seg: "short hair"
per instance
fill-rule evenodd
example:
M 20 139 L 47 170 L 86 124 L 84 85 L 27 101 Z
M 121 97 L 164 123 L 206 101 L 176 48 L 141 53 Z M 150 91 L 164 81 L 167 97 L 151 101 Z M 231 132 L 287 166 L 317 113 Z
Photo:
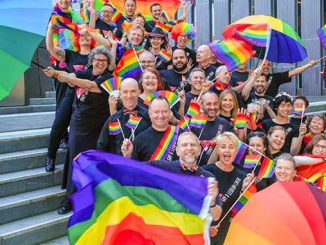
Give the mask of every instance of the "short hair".
M 176 48 L 174 51 L 173 49 L 172 56 L 174 56 L 174 53 L 179 50 L 183 51 L 185 55 L 187 58 L 188 60 L 187 54 L 185 49 L 180 48 Z
M 238 149 L 238 144 L 239 140 L 237 136 L 234 133 L 230 132 L 224 132 L 220 134 L 216 137 L 216 143 L 217 147 L 222 143 L 220 142 L 224 142 L 226 140 L 224 139 L 229 139 L 234 142 Z
M 304 150 L 307 153 L 311 154 L 313 149 L 314 145 L 316 145 L 319 141 L 326 140 L 326 137 L 323 135 L 315 135 L 309 143 Z
M 247 138 L 247 143 L 249 144 L 251 138 L 257 137 L 262 139 L 263 143 L 266 148 L 268 147 L 268 142 L 267 135 L 263 132 L 259 131 L 255 131 L 251 133 L 250 133 Z
M 179 140 L 181 137 L 190 136 L 195 138 L 196 145 L 197 144 L 199 145 L 200 144 L 199 139 L 193 132 L 187 131 L 182 133 L 178 136 L 177 146 L 179 144 Z
M 137 4 L 136 0 L 131 0 L 136 4 Z M 125 4 L 127 0 L 124 0 L 124 4 Z
M 135 19 L 140 17 L 141 18 L 145 21 L 143 22 L 146 23 L 146 20 L 143 14 L 139 13 L 137 13 L 133 16 L 132 20 L 136 20 Z
M 99 46 L 95 48 L 91 50 L 91 51 L 88 57 L 88 65 L 92 65 L 94 59 L 96 55 L 102 54 L 102 55 L 106 56 L 107 60 L 107 64 L 111 63 L 110 62 L 110 54 L 108 50 L 102 46 Z
M 154 3 L 150 5 L 150 10 L 152 13 L 152 8 L 156 6 L 160 6 L 160 7 L 162 6 L 158 3 Z
M 247 104 L 247 109 L 249 109 L 251 107 L 257 106 L 261 108 L 261 110 L 262 108 L 264 113 L 265 109 L 262 103 L 258 100 L 255 100 Z
M 279 160 L 289 161 L 293 164 L 293 168 L 295 168 L 295 161 L 292 155 L 288 153 L 283 153 L 275 159 L 276 161 L 276 166 Z
M 274 108 L 274 110 L 277 111 L 277 109 L 282 102 L 289 103 L 291 103 L 292 106 L 293 104 L 291 97 L 290 97 L 287 95 L 279 95 L 281 96 L 277 96 L 274 100 L 273 102 Z
M 322 114 L 314 114 L 316 115 L 309 116 L 307 122 L 307 127 L 309 131 L 309 127 L 311 123 L 314 118 L 318 118 L 322 120 L 323 122 L 323 127 L 325 130 L 326 126 L 326 119 L 324 115 Z
M 154 62 L 155 60 L 155 55 L 151 52 L 147 50 L 144 50 L 139 56 L 139 60 L 145 56 L 151 56 Z
M 103 3 L 105 4 L 101 7 L 103 8 L 104 6 L 108 6 L 112 8 L 113 11 L 114 9 L 114 8 L 111 4 L 107 3 Z
M 268 80 L 268 76 L 264 75 L 266 74 L 261 74 L 257 77 L 264 77 L 267 82 Z
M 142 84 L 143 82 L 143 77 L 144 75 L 147 71 L 154 74 L 156 76 L 157 80 L 157 91 L 163 90 L 164 88 L 164 84 L 161 76 L 157 69 L 150 67 L 149 67 L 145 69 L 139 80 L 139 85 L 141 93 L 145 92 L 144 91 Z
M 131 31 L 137 30 L 141 30 L 141 31 L 143 35 L 144 38 L 145 34 L 145 30 L 144 27 L 143 27 L 140 25 L 133 25 L 127 32 L 127 37 L 129 35 Z
M 309 103 L 308 99 L 304 96 L 296 96 L 293 101 L 293 103 L 297 100 L 303 100 L 305 104 L 305 108 L 307 108 L 309 105 Z
M 220 75 L 220 72 L 221 74 L 224 70 L 228 70 L 226 66 L 224 65 L 220 65 L 222 66 L 217 67 L 215 72 L 215 76 Z
M 285 131 L 284 127 L 277 125 L 278 126 L 274 126 L 269 129 L 267 135 L 270 136 L 275 132 L 275 131 L 280 130 L 284 132 L 286 135 L 286 129 Z
M 234 91 L 230 89 L 227 89 L 223 91 L 222 92 L 219 96 L 219 109 L 221 113 L 221 104 L 224 97 L 226 97 L 226 95 L 230 94 L 232 97 L 234 102 L 234 106 L 231 112 L 232 119 L 233 117 L 235 120 L 238 112 L 239 107 L 236 95 Z
M 152 107 L 150 106 L 154 103 L 153 102 L 157 100 L 164 101 L 169 105 L 169 103 L 167 99 L 163 96 L 161 95 L 159 95 L 155 97 L 150 101 L 149 107 Z
M 192 69 L 189 75 L 189 78 L 193 78 L 192 77 L 195 72 L 200 72 L 204 74 L 204 80 L 205 78 L 205 71 L 203 69 L 196 67 Z

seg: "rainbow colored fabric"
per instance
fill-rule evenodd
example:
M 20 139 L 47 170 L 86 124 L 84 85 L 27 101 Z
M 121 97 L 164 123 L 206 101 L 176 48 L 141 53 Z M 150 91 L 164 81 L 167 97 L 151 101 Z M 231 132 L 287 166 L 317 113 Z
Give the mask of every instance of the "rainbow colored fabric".
M 257 112 L 255 113 L 250 113 L 249 118 L 249 126 L 251 130 L 254 130 L 256 128 Z
M 293 114 L 299 116 L 299 117 L 303 117 L 305 113 L 305 108 L 303 107 L 297 107 L 299 106 L 293 108 Z
M 164 90 L 160 91 L 157 91 L 153 93 L 150 95 L 148 95 L 144 101 L 144 104 L 148 106 L 149 106 L 150 103 L 152 99 L 158 96 L 162 96 L 166 98 L 168 100 L 170 108 L 171 108 L 180 100 L 179 96 L 174 93 L 170 91 Z
M 216 57 L 218 59 L 224 64 L 226 65 L 229 71 L 233 71 L 235 69 L 240 65 L 246 63 L 250 58 L 254 56 L 255 53 L 251 45 L 243 41 L 235 39 L 228 39 L 220 42 L 209 43 L 208 45 L 210 49 Z
M 120 125 L 118 121 L 114 122 L 109 121 L 108 125 L 109 129 L 109 135 L 115 135 L 120 134 L 122 130 Z
M 190 118 L 186 116 L 185 116 L 181 118 L 178 124 L 178 127 L 185 131 L 187 131 L 188 128 L 189 130 L 189 126 Z
M 237 31 L 236 35 L 237 35 L 242 39 L 254 45 L 262 47 L 266 47 L 267 45 L 268 38 L 269 34 L 269 28 L 268 24 L 258 24 L 254 25 L 250 25 L 246 28 L 242 30 L 240 31 L 242 32 Z
M 244 129 L 246 126 L 246 121 L 247 119 L 245 114 L 241 114 L 239 113 L 236 118 L 234 124 L 238 129 Z
M 259 155 L 246 155 L 243 167 L 249 169 L 253 168 L 257 165 L 259 161 L 261 156 Z
M 240 198 L 232 209 L 231 211 L 232 217 L 233 218 L 244 206 L 248 201 L 257 191 L 256 183 L 254 180 L 247 189 L 242 194 Z
M 138 61 L 138 58 L 134 49 L 130 48 L 131 49 L 126 50 L 123 55 L 118 64 L 114 70 L 113 74 L 117 77 L 121 77 L 122 79 L 129 78 L 133 78 L 137 79 L 141 76 L 142 72 L 142 70 Z
M 131 244 L 188 244 L 204 244 L 209 241 L 208 230 L 209 197 L 206 192 L 210 179 L 187 175 L 174 174 L 149 165 L 108 153 L 92 150 L 80 154 L 73 162 L 73 174 L 72 178 L 77 190 L 71 199 L 74 208 L 73 213 L 69 221 L 68 235 L 70 244 Z
M 191 101 L 189 105 L 189 107 L 186 113 L 187 116 L 191 118 L 191 117 L 196 116 L 198 116 L 200 113 L 200 104 L 196 102 L 192 101 Z
M 112 92 L 116 90 L 120 90 L 121 82 L 122 82 L 122 78 L 120 77 L 115 77 L 111 78 L 103 82 L 100 86 L 110 94 Z
M 157 56 L 164 62 L 167 63 L 172 59 L 172 55 L 168 52 L 165 50 L 161 50 L 158 54 Z
M 194 116 L 192 117 L 190 122 L 189 125 L 191 127 L 197 128 L 201 129 L 205 127 L 207 120 L 207 116 L 205 115 L 197 115 L 199 116 Z
M 246 151 L 247 151 L 248 147 L 246 144 L 239 140 L 238 143 L 238 151 L 234 161 L 234 163 L 239 164 L 240 164 L 245 155 Z
M 127 127 L 131 129 L 135 130 L 142 119 L 142 117 L 138 117 L 133 115 L 130 115 L 129 119 L 125 125 Z
M 257 177 L 260 179 L 266 178 L 270 178 L 272 177 L 274 173 L 275 163 L 274 161 L 266 157 L 264 157 L 263 161 L 262 161 L 260 169 Z
M 316 184 L 322 191 L 326 192 L 326 174 L 317 179 Z
M 317 30 L 317 34 L 324 48 L 326 49 L 326 24 L 324 25 L 320 28 Z

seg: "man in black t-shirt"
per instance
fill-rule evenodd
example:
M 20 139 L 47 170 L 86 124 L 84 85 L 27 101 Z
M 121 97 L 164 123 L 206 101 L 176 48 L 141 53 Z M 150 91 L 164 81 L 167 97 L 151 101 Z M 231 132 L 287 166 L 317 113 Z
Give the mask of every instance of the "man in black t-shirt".
M 184 112 L 186 113 L 189 107 L 191 101 L 197 98 L 201 92 L 203 88 L 203 84 L 205 81 L 205 73 L 202 69 L 198 68 L 195 68 L 190 72 L 188 81 L 191 86 L 191 90 L 190 91 L 186 93 L 185 97 L 186 97 Z
M 240 65 L 233 71 L 232 71 L 230 84 L 232 87 L 236 87 L 242 84 L 246 81 L 248 80 L 249 76 L 249 71 L 250 70 L 246 69 L 247 63 Z
M 196 60 L 198 64 L 198 67 L 204 70 L 205 72 L 206 80 L 211 81 L 214 79 L 215 75 L 216 67 L 210 64 L 210 59 L 212 55 L 212 53 L 208 45 L 202 45 L 198 47 L 196 55 Z
M 151 32 L 152 32 L 154 28 L 162 13 L 162 8 L 160 4 L 158 3 L 153 3 L 150 7 L 150 11 L 152 15 L 152 19 L 148 21 L 146 21 L 145 26 L 144 25 L 146 31 L 150 33 Z

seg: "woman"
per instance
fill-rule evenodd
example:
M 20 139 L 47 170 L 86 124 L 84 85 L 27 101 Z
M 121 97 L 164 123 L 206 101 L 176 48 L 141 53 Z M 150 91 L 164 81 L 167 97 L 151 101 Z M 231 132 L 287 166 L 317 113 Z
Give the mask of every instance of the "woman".
M 304 116 L 305 110 L 306 112 L 309 106 L 309 103 L 306 97 L 302 96 L 298 96 L 294 98 L 293 103 L 293 107 L 296 108 L 304 108 L 304 111 L 302 115 L 302 113 L 294 111 L 294 115 L 293 116 L 290 120 L 291 124 L 293 124 L 297 126 L 298 127 L 300 126 L 301 122 L 306 123 L 307 119 L 307 117 L 305 114 Z M 303 119 L 302 117 L 303 115 Z
M 220 112 L 219 116 L 226 119 L 228 122 L 233 123 L 233 120 L 235 120 L 237 116 L 237 113 L 239 108 L 237 100 L 235 93 L 231 90 L 227 89 L 222 92 L 219 97 L 219 112 Z
M 240 195 L 242 187 L 243 182 L 247 175 L 239 169 L 234 167 L 233 162 L 235 158 L 236 154 L 238 150 L 238 139 L 236 135 L 230 132 L 225 132 L 217 136 L 216 141 L 216 146 L 218 158 L 219 159 L 217 162 L 213 163 L 203 166 L 204 169 L 212 173 L 215 177 L 219 184 L 219 191 L 221 198 L 223 211 L 222 218 L 231 207 Z M 211 244 L 223 244 L 225 238 L 230 224 L 231 214 L 220 224 L 217 235 L 211 238 Z M 211 229 L 216 229 L 218 228 L 213 226 Z M 214 222 L 213 225 L 217 225 Z
M 308 132 L 304 135 L 303 140 L 303 147 L 307 147 L 313 137 L 317 135 L 324 135 L 326 120 L 324 116 L 324 115 L 319 114 L 321 115 L 314 115 L 310 118 L 308 120 L 307 129 L 308 127 Z
M 289 115 L 292 111 L 293 106 L 292 101 L 290 97 L 286 95 L 282 95 L 275 98 L 274 103 L 274 109 L 276 113 L 276 117 L 272 119 L 267 119 L 262 122 L 263 128 L 266 133 L 272 126 L 281 126 L 285 129 L 286 133 L 286 137 L 283 151 L 285 152 L 293 154 L 298 154 L 300 150 L 303 138 L 306 133 L 307 129 L 305 124 L 301 124 L 299 128 L 296 126 L 290 123 Z
M 125 50 L 126 50 L 132 47 L 136 49 L 137 50 L 142 48 L 142 43 L 144 39 L 145 35 L 145 30 L 142 26 L 138 25 L 133 25 L 127 32 L 121 40 L 121 44 L 124 46 Z
M 284 153 L 284 151 L 283 147 L 285 143 L 286 133 L 285 129 L 281 126 L 274 126 L 270 128 L 267 135 L 268 143 L 268 148 L 266 154 L 266 156 L 273 160 L 274 159 L 283 153 Z
M 247 135 L 248 135 L 253 132 L 258 131 L 263 131 L 261 123 L 262 118 L 264 117 L 264 113 L 265 111 L 264 107 L 260 101 L 253 101 L 247 105 L 247 119 L 248 117 L 246 128 L 247 126 Z M 254 116 L 252 115 L 256 115 L 256 119 L 250 117 Z M 250 121 L 252 120 L 255 120 L 252 122 Z
M 103 125 L 109 115 L 108 96 L 106 92 L 100 86 L 103 82 L 112 77 L 110 73 L 107 70 L 110 59 L 109 51 L 102 47 L 97 47 L 90 52 L 89 59 L 89 63 L 90 67 L 88 69 L 68 74 L 61 73 L 57 76 L 60 82 L 67 83 L 71 86 L 76 86 L 86 91 L 81 98 L 75 97 L 70 124 L 69 143 L 69 165 L 67 185 L 66 201 L 62 204 L 64 205 L 58 209 L 59 214 L 67 213 L 70 209 L 70 205 L 67 198 L 73 193 L 74 189 L 71 179 L 72 169 L 72 161 L 81 152 L 91 149 L 95 149 L 98 137 L 101 131 Z M 46 74 L 56 76 L 58 72 L 49 67 L 45 71 Z
M 166 45 L 166 36 L 161 33 L 155 29 L 149 34 L 149 45 L 148 50 L 155 55 L 156 63 L 155 67 L 159 70 L 166 70 L 171 62 L 170 60 L 163 59 L 160 55 L 161 52 L 167 52 L 171 55 L 172 51 L 170 47 Z M 167 47 L 170 49 L 166 50 L 165 51 L 165 47 Z

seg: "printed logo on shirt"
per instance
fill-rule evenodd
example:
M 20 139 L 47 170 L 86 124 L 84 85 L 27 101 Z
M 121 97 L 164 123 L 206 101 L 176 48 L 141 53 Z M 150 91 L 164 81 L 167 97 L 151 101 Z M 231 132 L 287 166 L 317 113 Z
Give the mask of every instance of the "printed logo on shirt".
M 73 65 L 74 70 L 76 71 L 80 71 L 84 69 L 85 65 Z
M 286 135 L 288 135 L 293 129 L 290 127 L 286 129 Z
M 210 72 L 206 78 L 206 80 L 210 81 L 214 74 L 214 72 Z

